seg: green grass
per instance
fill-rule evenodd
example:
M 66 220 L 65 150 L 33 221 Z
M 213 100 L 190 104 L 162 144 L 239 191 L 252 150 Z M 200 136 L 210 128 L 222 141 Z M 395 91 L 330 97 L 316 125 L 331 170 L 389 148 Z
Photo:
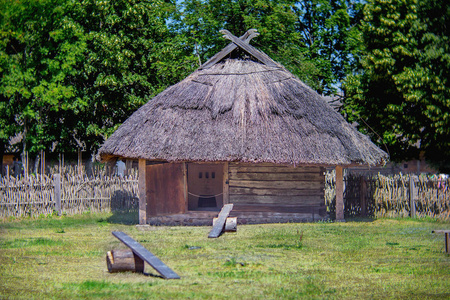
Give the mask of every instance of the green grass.
M 107 214 L 85 214 L 80 216 L 11 220 L 0 224 L 0 299 L 75 299 L 79 298 L 116 299 L 226 299 L 382 299 L 388 298 L 427 299 L 450 299 L 450 256 L 444 252 L 443 235 L 430 233 L 434 229 L 450 229 L 450 223 L 442 223 L 431 219 L 423 220 L 400 219 L 352 220 L 342 223 L 328 223 L 240 225 L 237 233 L 227 233 L 216 239 L 206 238 L 211 227 L 152 227 L 146 232 L 127 224 L 126 218 Z M 126 247 L 110 234 L 115 230 L 123 231 L 141 243 L 181 276 L 181 280 L 166 280 L 156 277 L 157 273 L 150 267 L 146 265 L 146 274 L 122 273 L 109 274 L 106 267 L 105 256 L 107 251 Z

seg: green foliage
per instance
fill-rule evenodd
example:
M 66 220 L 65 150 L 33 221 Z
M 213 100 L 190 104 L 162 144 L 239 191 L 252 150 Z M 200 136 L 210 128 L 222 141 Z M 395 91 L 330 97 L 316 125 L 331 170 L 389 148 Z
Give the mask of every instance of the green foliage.
M 61 35 L 65 34 L 65 30 L 59 30 L 64 13 L 64 1 L 56 0 L 41 1 L 2 1 L 0 27 L 2 39 L 0 46 L 0 66 L 2 75 L 0 89 L 0 94 L 2 98 L 0 118 L 2 125 L 0 132 L 0 138 L 5 139 L 20 132 L 24 135 L 26 143 L 24 148 L 34 152 L 47 147 L 56 139 L 57 129 L 50 116 L 59 111 L 63 104 L 68 102 L 74 94 L 74 89 L 66 80 L 66 75 L 75 73 L 73 57 L 77 55 L 76 49 L 81 45 L 67 41 L 63 41 Z
M 197 0 L 186 0 L 181 2 L 179 8 L 180 12 L 173 26 L 181 33 L 188 37 L 192 50 L 196 55 L 200 65 L 221 49 L 229 42 L 221 37 L 219 30 L 224 28 L 238 36 L 244 34 L 249 28 L 256 28 L 261 34 L 258 38 L 254 39 L 251 43 L 285 66 L 294 74 L 320 93 L 329 94 L 335 92 L 337 81 L 345 77 L 353 61 L 353 56 L 357 44 L 353 41 L 358 34 L 358 30 L 354 25 L 359 22 L 361 6 L 358 2 L 354 4 L 349 1 L 327 1 L 323 0 L 301 1 L 285 0 L 281 1 L 211 0 L 207 1 Z
M 345 102 L 345 112 L 349 120 L 358 122 L 362 131 L 370 136 L 380 145 L 384 144 L 388 145 L 393 160 L 398 161 L 425 156 L 426 160 L 437 166 L 444 172 L 450 171 L 450 87 L 449 79 L 450 61 L 449 31 L 448 27 L 450 7 L 447 1 L 390 0 L 386 1 L 372 0 L 365 6 L 362 27 L 364 50 L 361 61 L 361 69 L 359 73 L 348 78 L 345 85 L 348 98 Z
M 73 129 L 77 140 L 85 143 L 93 151 L 134 111 L 167 86 L 175 83 L 192 70 L 189 57 L 182 47 L 182 42 L 169 32 L 166 22 L 174 11 L 175 6 L 165 1 L 101 1 L 86 0 L 84 1 L 72 1 L 69 13 L 70 24 L 84 32 L 87 46 L 84 55 L 85 59 L 78 62 L 79 75 L 75 78 L 76 97 L 80 104 L 65 120 L 65 126 Z
M 3 146 L 11 136 L 21 133 L 23 137 L 23 150 L 36 153 L 41 149 L 56 151 L 70 151 L 77 147 L 94 152 L 113 131 L 139 107 L 168 86 L 181 80 L 228 43 L 218 32 L 224 28 L 239 36 L 251 28 L 257 28 L 261 35 L 253 43 L 321 93 L 329 94 L 335 90 L 337 81 L 343 78 L 350 62 L 354 45 L 350 40 L 355 33 L 352 26 L 358 19 L 356 12 L 359 6 L 343 0 L 327 2 L 322 0 L 302 2 L 290 0 L 277 1 L 219 0 L 188 0 L 180 2 L 162 1 L 133 1 L 55 0 L 21 1 L 5 0 L 0 3 L 0 71 L 2 75 L 0 85 L 0 139 Z
M 256 28 L 262 34 L 251 42 L 322 94 L 333 94 L 344 79 L 346 98 L 343 112 L 349 120 L 358 122 L 361 129 L 380 145 L 388 144 L 393 160 L 416 158 L 421 154 L 444 171 L 450 169 L 450 130 L 449 75 L 450 57 L 448 24 L 449 6 L 446 1 L 388 0 L 371 0 L 365 6 L 361 1 L 339 0 L 309 0 L 305 1 L 283 0 L 258 1 L 238 0 L 130 1 L 58 0 L 20 1 L 6 0 L 0 2 L 0 149 L 13 136 L 20 133 L 24 136 L 23 149 L 35 153 L 40 150 L 67 151 L 78 147 L 94 152 L 113 131 L 139 107 L 168 86 L 179 81 L 221 49 L 229 42 L 221 37 L 219 30 L 226 28 L 236 35 L 241 35 L 250 28 Z M 361 58 L 358 64 L 355 57 Z
M 252 44 L 266 53 L 275 60 L 286 66 L 292 72 L 308 83 L 313 84 L 313 78 L 317 72 L 315 65 L 311 62 L 305 59 L 305 53 L 307 49 L 301 41 L 301 36 L 296 30 L 297 17 L 294 10 L 295 2 L 290 0 L 278 1 L 212 0 L 208 1 L 192 0 L 186 0 L 181 2 L 179 10 L 180 12 L 173 26 L 180 32 L 188 38 L 190 46 L 198 59 L 198 65 L 204 62 L 227 45 L 230 41 L 223 39 L 218 30 L 226 29 L 238 36 L 243 35 L 248 29 L 255 28 L 261 35 L 251 41 Z
M 169 31 L 166 23 L 174 12 L 176 5 L 163 1 L 103 1 L 47 0 L 18 2 L 10 0 L 1 2 L 0 53 L 0 65 L 2 76 L 0 87 L 0 138 L 4 141 L 19 132 L 24 135 L 24 149 L 35 153 L 41 149 L 63 151 L 78 147 L 93 151 L 133 112 L 157 93 L 186 76 L 195 66 L 192 62 L 194 58 L 184 47 L 184 40 Z
M 336 93 L 336 87 L 353 69 L 355 62 L 355 58 L 361 49 L 359 42 L 360 31 L 357 25 L 361 22 L 363 4 L 359 1 L 333 0 L 309 0 L 305 1 L 300 1 L 296 3 L 295 9 L 298 20 L 296 24 L 296 29 L 301 35 L 300 42 L 308 48 L 305 54 L 306 58 L 316 66 L 316 73 L 310 74 L 315 82 L 310 85 L 319 92 L 327 95 Z

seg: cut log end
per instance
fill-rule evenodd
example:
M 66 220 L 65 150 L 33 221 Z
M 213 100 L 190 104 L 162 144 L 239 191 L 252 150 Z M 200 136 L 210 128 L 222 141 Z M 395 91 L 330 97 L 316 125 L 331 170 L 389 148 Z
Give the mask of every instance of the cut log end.
M 135 272 L 144 273 L 144 261 L 133 253 L 129 248 L 124 250 L 116 250 L 108 251 L 106 257 L 107 268 L 109 273 L 124 272 Z
M 236 232 L 237 230 L 237 217 L 228 217 L 226 220 L 225 225 L 223 231 L 226 232 Z M 213 227 L 214 227 L 216 222 L 218 218 L 213 218 Z

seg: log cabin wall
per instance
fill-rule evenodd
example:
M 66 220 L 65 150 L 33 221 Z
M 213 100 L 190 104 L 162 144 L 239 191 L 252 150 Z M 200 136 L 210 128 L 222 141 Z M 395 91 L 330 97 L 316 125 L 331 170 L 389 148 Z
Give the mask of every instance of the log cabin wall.
M 229 203 L 233 203 L 235 206 L 234 210 L 243 211 L 259 211 L 281 213 L 309 213 L 323 216 L 326 214 L 324 202 L 324 187 L 325 177 L 324 173 L 325 169 L 318 166 L 299 167 L 283 166 L 272 164 L 259 164 L 229 163 Z

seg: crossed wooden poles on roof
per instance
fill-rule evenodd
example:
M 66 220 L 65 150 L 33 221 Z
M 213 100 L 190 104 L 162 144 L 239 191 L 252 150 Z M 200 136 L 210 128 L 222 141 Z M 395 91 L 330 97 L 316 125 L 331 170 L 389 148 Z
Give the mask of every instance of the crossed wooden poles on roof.
M 255 58 L 259 61 L 267 66 L 274 67 L 279 67 L 270 57 L 263 53 L 258 50 L 249 44 L 250 40 L 259 35 L 256 29 L 252 29 L 248 30 L 245 34 L 238 38 L 231 33 L 227 30 L 224 29 L 219 31 L 222 33 L 224 38 L 231 40 L 232 42 L 214 56 L 200 67 L 200 69 L 207 69 L 211 67 L 231 53 L 234 50 L 239 47 Z

